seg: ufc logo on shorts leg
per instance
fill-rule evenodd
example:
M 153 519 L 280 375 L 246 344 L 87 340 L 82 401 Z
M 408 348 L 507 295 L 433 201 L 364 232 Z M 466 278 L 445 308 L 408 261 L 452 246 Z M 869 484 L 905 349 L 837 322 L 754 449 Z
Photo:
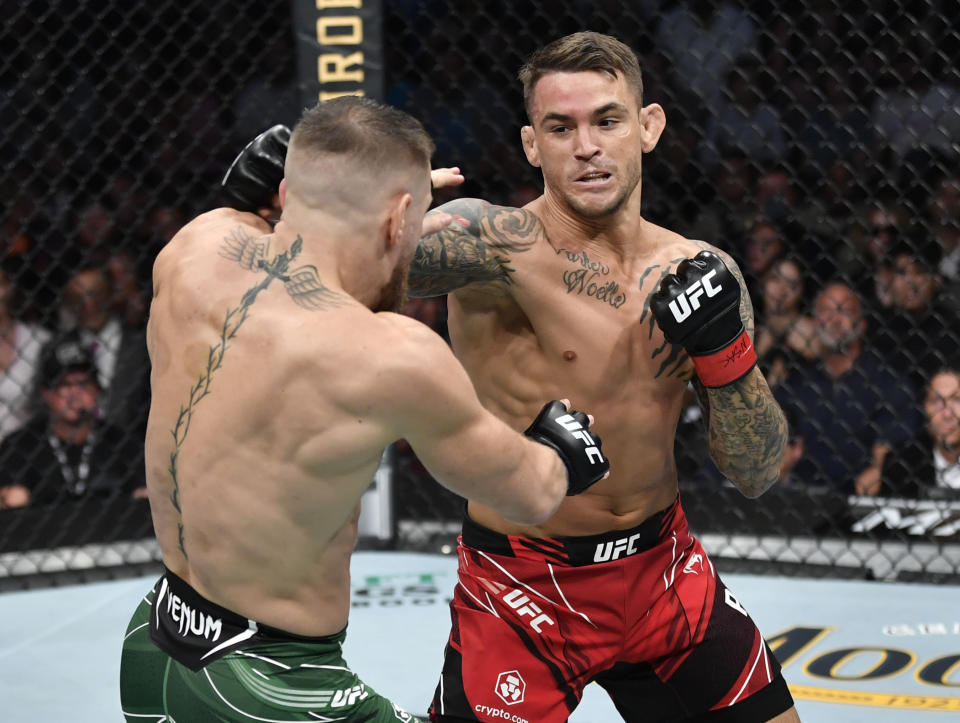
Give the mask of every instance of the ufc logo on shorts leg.
M 603 461 L 602 455 L 595 443 L 592 437 L 572 415 L 566 414 L 556 419 L 555 422 L 571 433 L 576 438 L 582 441 L 586 445 L 585 452 L 592 465 Z
M 550 617 L 544 613 L 540 607 L 518 589 L 515 589 L 503 596 L 503 600 L 512 608 L 515 610 L 518 616 L 529 616 L 533 618 L 528 624 L 538 633 L 542 633 L 540 626 L 544 624 L 555 625 L 554 621 Z
M 713 286 L 710 279 L 717 274 L 714 268 L 692 284 L 681 294 L 671 301 L 668 306 L 676 322 L 683 322 L 693 311 L 700 308 L 699 297 L 705 294 L 709 298 L 715 296 L 722 290 L 722 286 Z

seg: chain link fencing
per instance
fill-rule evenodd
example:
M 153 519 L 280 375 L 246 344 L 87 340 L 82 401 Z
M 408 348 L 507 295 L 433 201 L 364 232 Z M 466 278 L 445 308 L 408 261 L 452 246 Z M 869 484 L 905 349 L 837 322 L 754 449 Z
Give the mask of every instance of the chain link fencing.
M 680 419 L 675 452 L 684 502 L 691 524 L 721 567 L 893 579 L 960 580 L 960 485 L 957 375 L 937 373 L 960 369 L 960 83 L 956 0 L 864 3 L 815 0 L 806 3 L 492 0 L 483 3 L 401 0 L 381 3 L 385 100 L 421 118 L 437 143 L 435 166 L 460 165 L 469 180 L 454 193 L 520 207 L 541 193 L 541 179 L 522 157 L 518 130 L 526 121 L 516 72 L 529 53 L 552 38 L 584 28 L 614 34 L 637 51 L 644 73 L 644 102 L 662 104 L 668 125 L 656 149 L 644 158 L 644 216 L 654 223 L 722 247 L 739 263 L 754 302 L 760 363 L 791 420 L 792 435 L 781 483 L 757 500 L 746 500 L 722 478 L 709 458 L 703 420 L 693 396 Z M 142 442 L 149 388 L 143 335 L 154 255 L 183 222 L 214 205 L 218 178 L 241 146 L 273 123 L 294 124 L 302 106 L 295 40 L 290 3 L 57 1 L 2 2 L 0 75 L 0 238 L 4 256 L 0 283 L 0 487 L 43 486 L 26 507 L 0 510 L 0 576 L 13 579 L 63 570 L 102 570 L 157 561 L 142 479 Z M 43 348 L 63 337 L 112 348 L 107 361 L 93 351 L 106 426 L 87 455 L 83 485 L 84 444 L 51 444 Z M 464 502 L 433 481 L 402 441 L 392 455 L 390 546 L 444 552 L 453 546 Z M 419 300 L 408 311 L 445 334 L 445 303 Z

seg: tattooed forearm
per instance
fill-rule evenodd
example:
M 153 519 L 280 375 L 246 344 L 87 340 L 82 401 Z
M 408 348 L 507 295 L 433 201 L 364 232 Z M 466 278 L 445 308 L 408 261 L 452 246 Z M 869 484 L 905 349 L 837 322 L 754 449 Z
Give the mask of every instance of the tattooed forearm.
M 742 379 L 722 387 L 706 387 L 695 377 L 693 383 L 703 408 L 708 431 L 711 455 L 719 470 L 748 497 L 757 497 L 778 481 L 780 468 L 788 437 L 787 423 L 783 414 L 759 368 L 755 368 Z M 754 331 L 754 311 L 743 275 L 735 261 L 725 252 L 705 242 L 694 242 L 698 247 L 717 253 L 741 288 L 740 317 L 745 329 L 752 338 Z
M 748 497 L 757 497 L 778 481 L 780 467 L 788 437 L 787 423 L 781 409 L 775 400 L 761 372 L 755 367 L 745 378 L 726 386 L 706 389 L 700 382 L 695 383 L 702 401 L 708 397 L 708 402 L 703 405 L 706 412 L 711 455 L 719 470 Z
M 449 227 L 421 239 L 410 269 L 408 294 L 413 297 L 422 297 L 442 295 L 472 284 L 485 284 L 494 293 L 505 294 L 514 272 L 510 258 L 512 254 L 526 252 L 542 234 L 542 226 L 533 214 L 518 209 L 494 207 L 484 202 L 473 199 L 462 199 L 444 205 L 438 209 L 462 218 L 468 223 L 467 228 L 454 221 Z

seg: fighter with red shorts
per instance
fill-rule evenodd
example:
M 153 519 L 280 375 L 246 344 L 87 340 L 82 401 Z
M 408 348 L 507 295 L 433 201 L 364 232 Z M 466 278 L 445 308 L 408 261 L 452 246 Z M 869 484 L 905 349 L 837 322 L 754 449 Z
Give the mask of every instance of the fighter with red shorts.
M 594 681 L 603 686 L 626 721 L 674 721 L 704 718 L 710 721 L 765 721 L 793 705 L 777 662 L 751 618 L 720 579 L 702 546 L 690 533 L 678 498 L 674 504 L 632 529 L 585 537 L 530 538 L 500 534 L 465 518 L 459 546 L 459 580 L 450 609 L 453 623 L 441 677 L 431 709 L 432 720 L 498 720 L 546 723 L 565 721 L 581 699 L 585 684 Z

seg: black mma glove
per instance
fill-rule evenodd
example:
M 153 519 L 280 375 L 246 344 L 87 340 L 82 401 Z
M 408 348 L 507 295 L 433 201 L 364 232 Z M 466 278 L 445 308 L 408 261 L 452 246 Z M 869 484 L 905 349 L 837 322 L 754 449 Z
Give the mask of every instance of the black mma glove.
M 221 200 L 224 205 L 239 210 L 256 213 L 261 207 L 273 208 L 273 198 L 284 176 L 284 165 L 290 137 L 290 129 L 283 125 L 275 125 L 255 138 L 240 152 L 226 172 L 221 182 Z
M 579 494 L 604 477 L 609 469 L 609 461 L 602 455 L 600 438 L 589 433 L 589 419 L 583 412 L 575 411 L 568 412 L 563 403 L 559 401 L 552 401 L 545 405 L 535 420 L 525 431 L 525 435 L 554 449 L 559 455 L 567 468 L 568 478 L 568 487 L 567 496 Z
M 741 286 L 717 254 L 704 250 L 691 259 L 685 259 L 678 266 L 675 273 L 666 276 L 651 300 L 651 309 L 667 341 L 685 347 L 703 384 L 708 387 L 720 387 L 731 383 L 745 376 L 756 364 L 757 358 L 753 344 L 743 325 L 740 315 Z

